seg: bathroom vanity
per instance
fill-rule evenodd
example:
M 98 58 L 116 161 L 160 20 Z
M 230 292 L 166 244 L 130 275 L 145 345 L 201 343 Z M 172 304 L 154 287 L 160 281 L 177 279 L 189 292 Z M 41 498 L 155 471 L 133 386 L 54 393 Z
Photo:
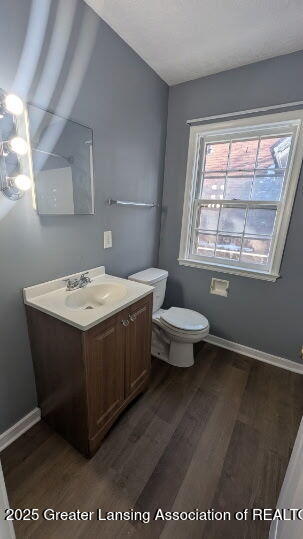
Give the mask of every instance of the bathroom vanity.
M 104 436 L 127 405 L 138 395 L 146 389 L 149 379 L 151 356 L 152 287 L 105 275 L 103 267 L 89 271 L 92 281 L 87 287 L 72 291 L 67 291 L 62 279 L 24 289 L 24 294 L 39 403 L 43 419 L 88 458 L 92 456 L 99 447 Z

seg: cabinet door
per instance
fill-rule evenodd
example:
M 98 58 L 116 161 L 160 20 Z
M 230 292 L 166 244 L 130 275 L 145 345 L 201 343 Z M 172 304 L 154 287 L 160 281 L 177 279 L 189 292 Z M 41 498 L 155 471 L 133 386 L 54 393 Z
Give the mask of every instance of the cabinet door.
M 136 391 L 139 386 L 143 384 L 149 376 L 151 361 L 151 328 L 152 306 L 152 295 L 138 302 L 131 308 L 129 308 L 129 318 L 130 322 L 128 327 L 127 336 L 127 351 L 125 365 L 126 369 L 125 376 L 125 392 L 127 397 Z
M 125 334 L 124 329 L 121 323 L 121 317 L 113 316 L 113 317 L 89 331 L 86 340 L 86 350 L 88 405 L 89 414 L 90 438 L 110 422 L 124 402 L 124 382 Z

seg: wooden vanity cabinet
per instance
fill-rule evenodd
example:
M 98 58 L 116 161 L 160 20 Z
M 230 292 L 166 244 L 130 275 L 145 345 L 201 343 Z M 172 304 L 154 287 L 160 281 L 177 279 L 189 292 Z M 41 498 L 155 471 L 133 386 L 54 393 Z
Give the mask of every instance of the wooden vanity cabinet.
M 152 293 L 87 331 L 83 331 L 29 306 L 26 307 L 39 404 L 43 419 L 86 456 L 91 457 L 100 446 L 102 439 L 119 415 L 131 401 L 147 387 L 150 372 L 151 348 Z
M 139 389 L 149 375 L 151 360 L 150 356 L 151 324 L 151 314 L 152 306 L 146 303 L 138 303 L 131 306 L 129 314 L 130 323 L 126 335 L 126 347 L 125 370 L 125 394 L 126 398 L 130 398 L 138 392 Z M 149 343 L 149 354 L 146 352 L 146 343 Z

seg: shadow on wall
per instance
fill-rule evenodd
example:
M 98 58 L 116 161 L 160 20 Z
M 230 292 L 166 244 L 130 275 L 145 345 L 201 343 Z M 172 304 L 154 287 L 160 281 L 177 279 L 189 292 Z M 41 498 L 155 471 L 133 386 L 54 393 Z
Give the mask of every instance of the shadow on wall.
M 174 306 L 180 307 L 184 307 L 184 295 L 183 288 L 180 282 L 176 278 L 172 278 L 168 275 L 167 287 L 165 299 L 164 304 L 164 308 L 168 308 Z

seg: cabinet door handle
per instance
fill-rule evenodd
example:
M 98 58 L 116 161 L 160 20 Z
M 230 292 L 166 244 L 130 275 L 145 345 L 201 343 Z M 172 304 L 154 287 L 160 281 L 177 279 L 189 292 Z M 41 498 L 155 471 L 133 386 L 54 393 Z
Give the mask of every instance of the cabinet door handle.
M 129 320 L 130 318 L 131 322 L 135 322 L 136 318 L 136 314 L 130 315 L 129 313 Z
M 125 327 L 129 325 L 129 320 L 125 319 L 127 320 L 122 320 L 121 322 L 124 327 L 125 325 Z

